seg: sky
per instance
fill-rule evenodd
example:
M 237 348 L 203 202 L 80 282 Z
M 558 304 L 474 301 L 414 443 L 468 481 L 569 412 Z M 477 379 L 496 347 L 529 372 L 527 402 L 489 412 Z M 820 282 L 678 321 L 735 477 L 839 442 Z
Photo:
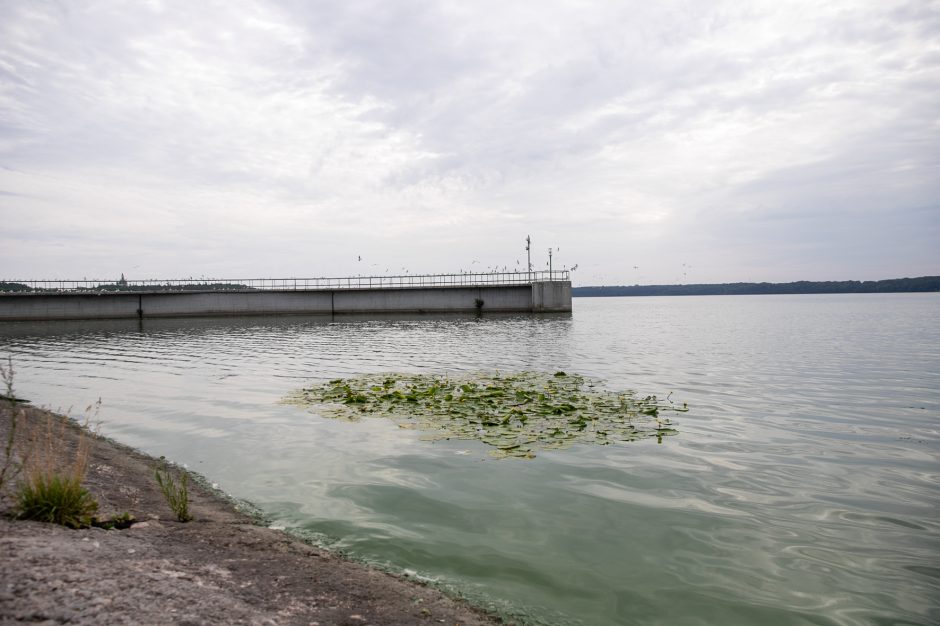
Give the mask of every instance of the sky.
M 525 269 L 527 235 L 535 268 L 568 268 L 576 285 L 875 279 L 940 274 L 940 0 L 876 0 L 444 1 L 192 0 L 0 0 L 0 279 L 320 277 Z

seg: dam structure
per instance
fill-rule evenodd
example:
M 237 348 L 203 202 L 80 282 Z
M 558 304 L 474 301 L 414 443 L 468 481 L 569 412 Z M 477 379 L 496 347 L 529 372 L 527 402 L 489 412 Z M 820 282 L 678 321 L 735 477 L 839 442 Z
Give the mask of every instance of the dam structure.
M 0 281 L 0 321 L 21 321 L 277 315 L 307 315 L 461 313 L 519 313 L 572 312 L 570 276 L 567 270 L 550 271 L 475 273 L 319 278 L 209 279 L 157 280 L 24 280 Z

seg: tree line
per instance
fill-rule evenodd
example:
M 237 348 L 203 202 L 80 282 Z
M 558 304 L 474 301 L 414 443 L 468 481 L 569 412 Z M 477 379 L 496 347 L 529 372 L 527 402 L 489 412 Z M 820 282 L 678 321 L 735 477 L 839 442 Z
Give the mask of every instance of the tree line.
M 22 293 L 35 292 L 124 292 L 215 291 L 254 290 L 247 285 L 232 283 L 198 283 L 129 285 L 124 281 L 108 284 L 99 284 L 94 286 L 57 289 L 53 287 L 45 288 L 34 288 L 24 283 L 0 281 L 0 292 L 18 292 Z
M 598 286 L 572 287 L 572 296 L 581 297 L 632 296 L 732 295 L 798 294 L 876 293 L 940 292 L 940 276 L 925 276 L 914 278 L 902 278 L 872 281 L 799 281 L 787 283 L 744 283 L 665 285 Z

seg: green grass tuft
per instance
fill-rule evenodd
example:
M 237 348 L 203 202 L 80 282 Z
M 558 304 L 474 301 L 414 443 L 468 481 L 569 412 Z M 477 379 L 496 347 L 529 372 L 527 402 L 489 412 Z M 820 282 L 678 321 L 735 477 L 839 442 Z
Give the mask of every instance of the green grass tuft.
M 90 435 L 87 429 L 87 421 L 74 438 L 68 432 L 69 418 L 47 414 L 44 419 L 39 419 L 34 423 L 26 424 L 24 449 L 20 453 L 21 463 L 18 468 L 19 479 L 13 492 L 15 516 L 19 518 L 58 524 L 73 528 L 84 528 L 91 525 L 99 504 L 83 485 L 90 452 Z
M 73 528 L 82 528 L 90 526 L 98 505 L 88 490 L 82 487 L 80 479 L 55 473 L 40 473 L 31 476 L 21 484 L 16 494 L 16 514 L 18 518 L 58 524 Z
M 162 466 L 155 468 L 155 478 L 169 506 L 176 516 L 177 520 L 181 522 L 186 522 L 192 520 L 194 516 L 189 512 L 188 475 L 185 471 L 180 473 L 180 483 L 176 482 L 170 472 L 167 464 L 165 461 Z

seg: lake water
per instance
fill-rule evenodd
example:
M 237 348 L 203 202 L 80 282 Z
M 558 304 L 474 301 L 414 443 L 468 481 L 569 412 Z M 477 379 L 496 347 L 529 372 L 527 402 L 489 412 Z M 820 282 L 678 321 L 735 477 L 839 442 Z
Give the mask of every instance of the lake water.
M 274 522 L 360 558 L 428 578 L 481 604 L 543 623 L 781 625 L 940 624 L 940 294 L 575 299 L 573 315 L 389 319 L 299 318 L 0 324 L 0 356 L 12 355 L 19 394 L 54 409 L 76 407 L 73 414 L 102 397 L 103 433 L 155 455 L 165 455 L 205 475 L 229 493 L 256 503 Z M 570 371 L 602 379 L 609 389 L 668 395 L 692 409 L 677 417 L 679 434 L 665 439 L 541 452 L 532 460 L 493 460 L 477 441 L 422 441 L 419 433 L 381 419 L 342 423 L 278 401 L 291 391 L 317 381 L 374 372 L 489 372 L 496 371 Z

